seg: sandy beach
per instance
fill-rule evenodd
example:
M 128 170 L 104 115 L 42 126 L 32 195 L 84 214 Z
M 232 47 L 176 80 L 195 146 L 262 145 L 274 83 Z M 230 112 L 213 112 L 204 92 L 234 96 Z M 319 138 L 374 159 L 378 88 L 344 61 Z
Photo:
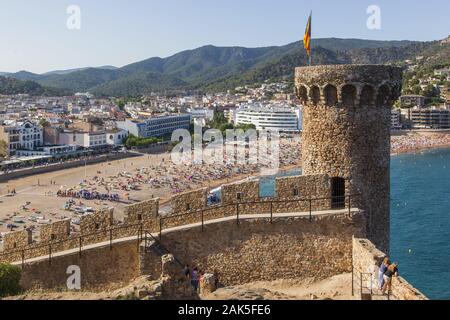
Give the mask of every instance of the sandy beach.
M 123 220 L 123 207 L 129 204 L 157 197 L 161 199 L 162 210 L 171 210 L 165 205 L 174 194 L 204 187 L 212 189 L 224 184 L 242 180 L 248 177 L 260 175 L 262 167 L 258 165 L 177 165 L 173 164 L 169 153 L 154 155 L 142 155 L 138 157 L 47 173 L 19 179 L 0 184 L 0 233 L 9 232 L 8 226 L 14 225 L 16 230 L 31 228 L 36 238 L 40 225 L 69 218 L 73 221 L 73 230 L 76 231 L 79 219 L 82 214 L 104 208 L 115 208 L 115 218 Z M 400 132 L 392 136 L 392 153 L 397 154 L 420 151 L 426 149 L 444 147 L 450 147 L 450 133 L 440 132 Z M 301 167 L 301 136 L 290 139 L 282 139 L 280 146 L 280 170 L 288 170 Z M 96 197 L 99 199 L 86 199 L 85 194 Z M 118 198 L 114 200 L 108 199 L 112 195 Z M 10 194 L 15 190 L 15 195 Z
M 89 212 L 104 208 L 115 208 L 115 218 L 123 220 L 123 207 L 129 204 L 157 197 L 161 199 L 162 206 L 170 200 L 171 196 L 178 193 L 205 187 L 212 189 L 224 184 L 259 175 L 263 167 L 256 165 L 208 165 L 204 164 L 176 165 L 171 161 L 170 153 L 155 155 L 143 155 L 137 157 L 31 176 L 0 184 L 0 232 L 8 232 L 8 224 L 17 226 L 16 230 L 31 228 L 36 236 L 40 225 L 64 219 L 71 218 L 73 222 L 73 230 L 77 230 L 77 223 L 83 210 Z M 285 139 L 281 141 L 280 164 L 281 170 L 287 170 L 300 166 L 300 137 L 293 139 Z M 112 201 L 106 198 L 109 194 L 117 197 L 119 201 Z M 99 199 L 88 199 L 84 194 L 97 195 Z

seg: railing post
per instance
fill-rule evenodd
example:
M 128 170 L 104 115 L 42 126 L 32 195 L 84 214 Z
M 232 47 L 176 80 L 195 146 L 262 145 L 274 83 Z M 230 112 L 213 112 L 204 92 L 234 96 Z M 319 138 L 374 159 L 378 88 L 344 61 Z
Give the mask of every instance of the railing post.
M 360 274 L 360 289 L 361 299 L 363 296 L 363 276 L 361 272 Z
M 79 258 L 81 258 L 82 254 L 82 236 L 80 236 L 79 239 Z
M 52 248 L 50 243 L 49 245 L 49 265 L 51 265 L 52 252 Z
M 110 235 L 110 250 L 112 250 L 112 244 L 113 238 L 112 234 L 112 230 L 111 227 L 109 231 Z
M 270 223 L 273 224 L 273 201 L 270 201 Z
M 349 195 L 348 208 L 349 213 L 349 217 L 351 217 L 352 216 L 351 211 L 351 195 Z
M 354 295 L 354 267 L 352 262 L 352 298 Z
M 312 222 L 312 200 L 310 197 L 309 202 L 309 221 Z
M 202 232 L 204 232 L 204 211 L 202 208 L 201 212 L 201 216 L 202 228 Z
M 159 239 L 161 243 L 162 241 L 162 224 L 163 218 L 160 218 L 159 223 Z
M 24 269 L 25 261 L 25 250 L 22 250 L 22 271 Z
M 236 204 L 236 209 L 237 221 L 237 225 L 239 225 L 239 203 Z

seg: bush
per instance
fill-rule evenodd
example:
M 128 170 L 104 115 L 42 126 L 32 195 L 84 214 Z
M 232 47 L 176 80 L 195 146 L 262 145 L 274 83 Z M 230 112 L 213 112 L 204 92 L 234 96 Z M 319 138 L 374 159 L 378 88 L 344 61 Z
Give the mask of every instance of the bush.
M 21 270 L 18 266 L 6 265 L 0 264 L 0 298 L 3 297 L 11 296 L 19 294 L 22 290 L 19 283 L 21 278 Z

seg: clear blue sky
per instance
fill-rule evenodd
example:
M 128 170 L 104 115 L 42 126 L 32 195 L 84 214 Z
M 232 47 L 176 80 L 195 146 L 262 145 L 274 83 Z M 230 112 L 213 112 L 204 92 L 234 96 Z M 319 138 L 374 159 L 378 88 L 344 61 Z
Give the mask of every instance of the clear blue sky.
M 111 65 L 120 66 L 154 56 L 166 57 L 180 51 L 210 44 L 221 46 L 246 46 L 251 47 L 275 45 L 282 45 L 302 39 L 308 14 L 313 9 L 313 37 L 361 38 L 383 40 L 435 40 L 447 37 L 450 33 L 450 0 L 369 0 L 158 0 L 0 0 L 0 71 L 11 72 L 25 69 L 34 72 L 90 66 Z M 71 3 L 81 7 L 81 31 L 69 31 L 66 26 L 68 15 L 65 10 Z M 367 17 L 366 8 L 373 3 L 381 8 L 382 30 L 369 30 L 366 26 Z

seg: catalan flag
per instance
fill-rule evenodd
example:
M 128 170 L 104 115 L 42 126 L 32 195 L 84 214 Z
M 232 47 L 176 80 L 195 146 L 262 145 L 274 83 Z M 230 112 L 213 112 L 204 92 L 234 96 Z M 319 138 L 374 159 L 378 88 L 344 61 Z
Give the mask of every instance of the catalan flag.
M 308 20 L 304 37 L 304 47 L 307 52 L 308 55 L 311 59 L 311 36 L 312 18 L 312 11 L 311 13 Z

